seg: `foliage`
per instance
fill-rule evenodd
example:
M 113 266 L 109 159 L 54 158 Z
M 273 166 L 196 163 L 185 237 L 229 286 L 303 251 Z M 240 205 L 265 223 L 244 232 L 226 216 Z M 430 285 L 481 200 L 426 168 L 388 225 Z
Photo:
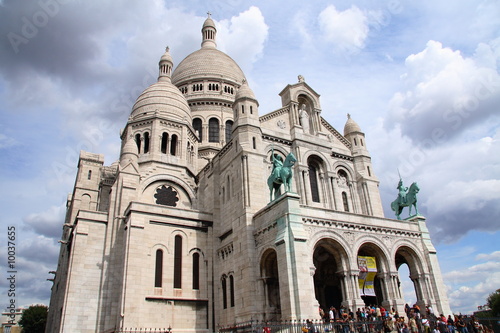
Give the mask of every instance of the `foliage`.
M 44 333 L 47 320 L 48 311 L 48 307 L 44 305 L 31 305 L 28 309 L 24 310 L 24 311 L 18 324 L 23 327 L 23 333 Z
M 497 289 L 495 292 L 491 293 L 487 299 L 487 304 L 491 310 L 493 315 L 496 316 L 500 316 L 500 289 Z

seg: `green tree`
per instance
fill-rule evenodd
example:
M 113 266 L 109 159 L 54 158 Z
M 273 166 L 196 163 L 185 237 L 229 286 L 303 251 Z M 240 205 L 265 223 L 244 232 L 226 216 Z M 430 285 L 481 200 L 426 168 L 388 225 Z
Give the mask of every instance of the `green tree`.
M 44 333 L 47 320 L 48 311 L 48 307 L 44 305 L 32 305 L 24 311 L 18 324 L 23 328 L 23 333 Z
M 500 316 L 500 289 L 497 289 L 495 292 L 491 293 L 487 299 L 487 304 L 491 310 L 492 314 L 495 316 Z

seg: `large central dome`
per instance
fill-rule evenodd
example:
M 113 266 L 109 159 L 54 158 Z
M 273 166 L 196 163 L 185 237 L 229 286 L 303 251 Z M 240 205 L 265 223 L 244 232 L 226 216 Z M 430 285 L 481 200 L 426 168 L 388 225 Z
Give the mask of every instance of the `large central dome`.
M 231 81 L 239 85 L 242 83 L 245 78 L 243 72 L 236 62 L 231 57 L 215 48 L 209 47 L 202 47 L 201 49 L 190 54 L 177 66 L 172 75 L 172 83 L 178 86 L 188 80 L 207 78 L 215 79 L 219 78 Z
M 205 21 L 202 28 L 202 34 L 203 38 L 200 50 L 194 52 L 187 56 L 176 68 L 172 75 L 172 83 L 179 87 L 186 83 L 207 79 L 217 81 L 222 80 L 234 84 L 237 88 L 241 85 L 245 77 L 242 70 L 234 60 L 226 54 L 220 51 L 216 47 L 216 28 L 212 19 L 209 16 Z

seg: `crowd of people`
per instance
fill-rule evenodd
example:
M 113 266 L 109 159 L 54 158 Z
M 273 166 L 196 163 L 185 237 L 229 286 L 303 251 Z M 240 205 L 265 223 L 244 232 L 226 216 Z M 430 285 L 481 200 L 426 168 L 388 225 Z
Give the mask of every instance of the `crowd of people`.
M 319 307 L 320 322 L 316 323 L 310 320 L 308 320 L 302 330 L 305 333 L 409 333 L 493 333 L 492 329 L 484 326 L 473 316 L 469 317 L 460 315 L 450 316 L 447 317 L 442 314 L 436 315 L 430 305 L 422 310 L 416 304 L 411 307 L 407 304 L 405 306 L 405 314 L 401 315 L 394 308 L 386 309 L 382 306 L 377 306 L 373 305 L 360 308 L 355 312 L 350 309 L 342 307 L 339 310 L 332 306 L 326 311 Z

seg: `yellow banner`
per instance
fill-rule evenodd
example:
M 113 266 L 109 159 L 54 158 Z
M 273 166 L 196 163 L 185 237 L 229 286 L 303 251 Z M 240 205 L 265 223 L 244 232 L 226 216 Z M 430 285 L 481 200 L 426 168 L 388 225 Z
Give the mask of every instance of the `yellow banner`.
M 358 280 L 360 292 L 360 296 L 375 296 L 374 281 L 375 277 L 377 273 L 376 258 L 367 256 L 358 256 L 358 266 L 360 271 Z

